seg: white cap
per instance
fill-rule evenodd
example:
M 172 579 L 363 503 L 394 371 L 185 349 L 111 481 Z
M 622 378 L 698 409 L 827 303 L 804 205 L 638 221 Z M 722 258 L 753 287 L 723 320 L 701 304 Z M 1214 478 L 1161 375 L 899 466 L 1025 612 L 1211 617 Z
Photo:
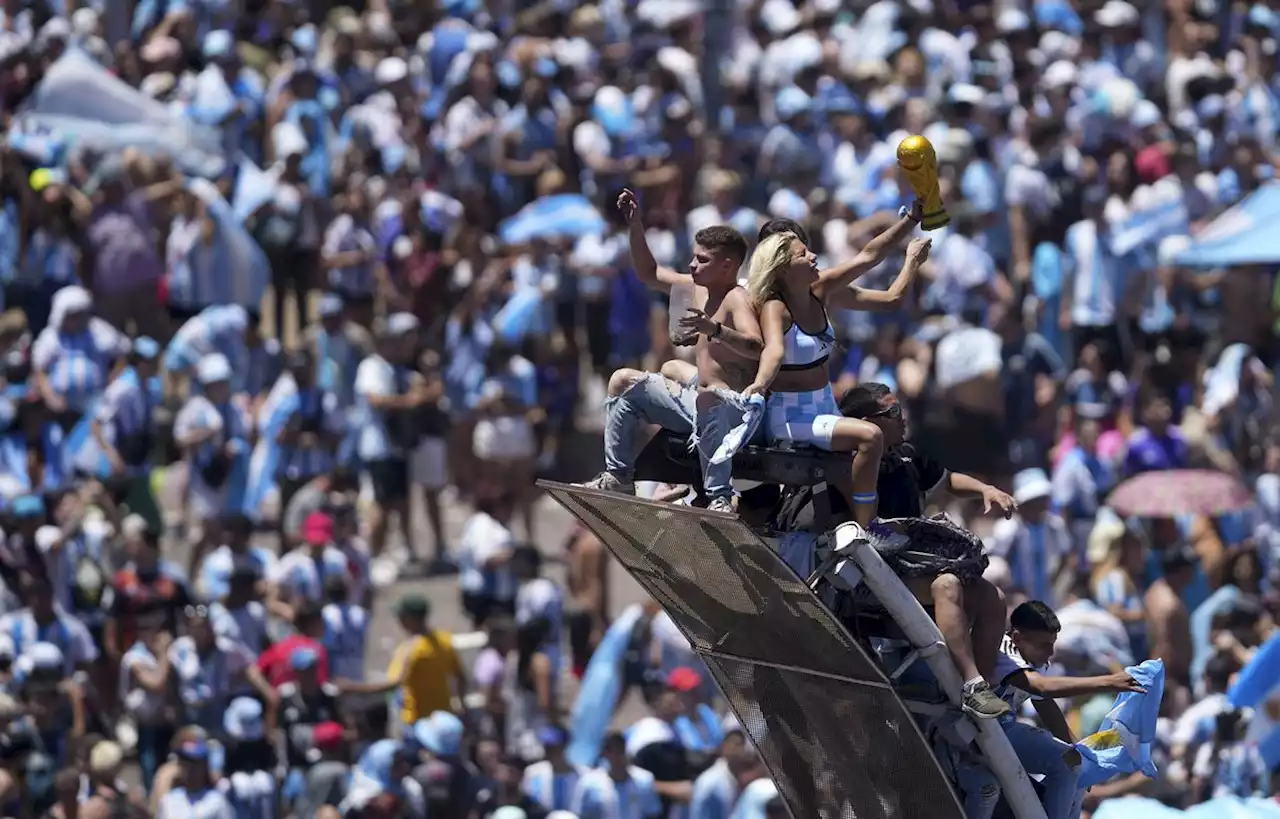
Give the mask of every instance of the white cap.
M 62 669 L 65 664 L 65 658 L 63 652 L 57 645 L 47 642 L 37 642 L 24 652 L 22 659 L 29 663 L 31 670 L 49 670 Z
M 1130 123 L 1134 128 L 1143 129 L 1157 124 L 1161 121 L 1162 116 L 1158 106 L 1150 100 L 1142 99 L 1135 105 L 1130 117 Z
M 271 134 L 276 157 L 285 158 L 292 156 L 301 156 L 305 154 L 308 147 L 308 143 L 304 133 L 297 124 L 290 122 L 281 122 L 273 127 Z
M 947 95 L 950 102 L 957 103 L 964 103 L 972 105 L 976 105 L 982 102 L 986 96 L 986 92 L 981 88 L 975 85 L 968 83 L 954 83 L 948 90 Z
M 405 312 L 398 312 L 388 317 L 387 322 L 387 331 L 392 336 L 403 336 L 418 329 L 420 325 L 419 321 L 413 314 Z
M 1078 77 L 1078 69 L 1075 64 L 1066 60 L 1058 60 L 1047 67 L 1041 77 L 1041 85 L 1047 89 L 1061 89 L 1075 85 Z
M 800 25 L 801 14 L 789 0 L 766 0 L 760 10 L 760 18 L 766 29 L 771 34 L 778 37 L 791 33 Z
M 200 383 L 206 385 L 218 382 L 228 381 L 232 378 L 233 371 L 228 359 L 219 352 L 202 357 L 197 366 L 197 378 Z
M 1015 7 L 1007 7 L 998 14 L 996 21 L 997 28 L 1000 33 L 1008 33 L 1026 30 L 1031 27 L 1031 20 L 1027 13 Z
M 97 743 L 92 747 L 89 759 L 90 770 L 96 773 L 108 773 L 114 771 L 122 764 L 124 755 L 121 747 L 115 742 L 108 740 L 104 740 Z
M 1052 492 L 1052 485 L 1044 470 L 1039 468 L 1029 468 L 1021 471 L 1014 476 L 1013 483 L 1013 495 L 1016 502 L 1021 504 L 1051 496 Z
M 1138 24 L 1140 18 L 1139 13 L 1133 5 L 1123 0 L 1108 0 L 1094 15 L 1094 21 L 1105 28 L 1114 28 Z
M 403 58 L 395 57 L 388 57 L 381 60 L 375 68 L 375 81 L 381 85 L 388 85 L 399 81 L 408 76 L 408 64 Z

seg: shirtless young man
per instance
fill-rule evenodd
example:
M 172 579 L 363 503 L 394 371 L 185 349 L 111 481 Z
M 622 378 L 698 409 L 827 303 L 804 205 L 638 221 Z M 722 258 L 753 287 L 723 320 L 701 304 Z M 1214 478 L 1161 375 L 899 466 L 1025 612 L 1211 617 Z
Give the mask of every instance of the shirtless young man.
M 679 434 L 696 433 L 709 509 L 732 511 L 731 462 L 713 465 L 708 462 L 727 432 L 740 422 L 745 404 L 739 393 L 753 380 L 762 343 L 758 321 L 744 289 L 737 284 L 737 275 L 747 251 L 746 240 L 734 229 L 723 225 L 706 228 L 694 235 L 694 251 L 688 275 L 658 265 L 648 246 L 637 200 L 632 191 L 624 190 L 616 203 L 628 222 L 632 261 L 638 277 L 651 288 L 667 292 L 674 286 L 694 286 L 693 307 L 681 321 L 683 328 L 696 332 L 697 386 L 680 384 L 659 374 L 626 369 L 616 371 L 610 379 L 605 436 L 605 471 L 583 487 L 632 493 L 634 462 L 639 452 L 642 426 L 654 423 Z

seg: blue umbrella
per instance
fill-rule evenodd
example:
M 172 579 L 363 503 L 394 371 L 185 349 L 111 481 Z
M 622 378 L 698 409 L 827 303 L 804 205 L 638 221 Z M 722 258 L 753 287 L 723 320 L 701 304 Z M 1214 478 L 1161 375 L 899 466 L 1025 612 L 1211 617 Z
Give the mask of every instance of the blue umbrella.
M 607 224 L 599 212 L 586 197 L 578 194 L 561 194 L 541 198 L 526 206 L 499 226 L 499 237 L 508 244 L 520 244 L 536 239 L 568 238 L 574 239 L 589 235 L 604 233 Z

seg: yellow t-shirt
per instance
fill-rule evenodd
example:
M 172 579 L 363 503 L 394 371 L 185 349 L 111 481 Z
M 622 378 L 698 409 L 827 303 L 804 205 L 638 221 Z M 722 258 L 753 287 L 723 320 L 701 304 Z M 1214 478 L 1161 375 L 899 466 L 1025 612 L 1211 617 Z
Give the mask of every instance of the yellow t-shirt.
M 388 671 L 389 679 L 397 679 L 404 675 L 405 682 L 401 689 L 402 707 L 402 718 L 406 724 L 410 724 L 438 710 L 453 711 L 451 682 L 461 674 L 460 661 L 448 632 L 432 630 L 429 634 L 417 636 L 403 642 L 392 658 Z

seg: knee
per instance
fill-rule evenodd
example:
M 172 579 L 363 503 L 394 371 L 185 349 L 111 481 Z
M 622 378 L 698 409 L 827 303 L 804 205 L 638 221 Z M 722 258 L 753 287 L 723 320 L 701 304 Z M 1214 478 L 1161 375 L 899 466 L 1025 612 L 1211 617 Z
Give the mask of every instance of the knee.
M 609 397 L 619 397 L 644 380 L 647 374 L 631 368 L 623 368 L 615 371 L 611 376 L 608 383 L 607 392 Z
M 980 577 L 965 586 L 964 591 L 967 599 L 971 599 L 977 607 L 987 610 L 1003 610 L 1004 603 L 1002 594 L 996 586 L 984 577 Z
M 931 581 L 931 591 L 935 600 L 944 599 L 954 601 L 962 600 L 963 594 L 962 584 L 959 578 L 953 574 L 947 573 L 939 575 Z

